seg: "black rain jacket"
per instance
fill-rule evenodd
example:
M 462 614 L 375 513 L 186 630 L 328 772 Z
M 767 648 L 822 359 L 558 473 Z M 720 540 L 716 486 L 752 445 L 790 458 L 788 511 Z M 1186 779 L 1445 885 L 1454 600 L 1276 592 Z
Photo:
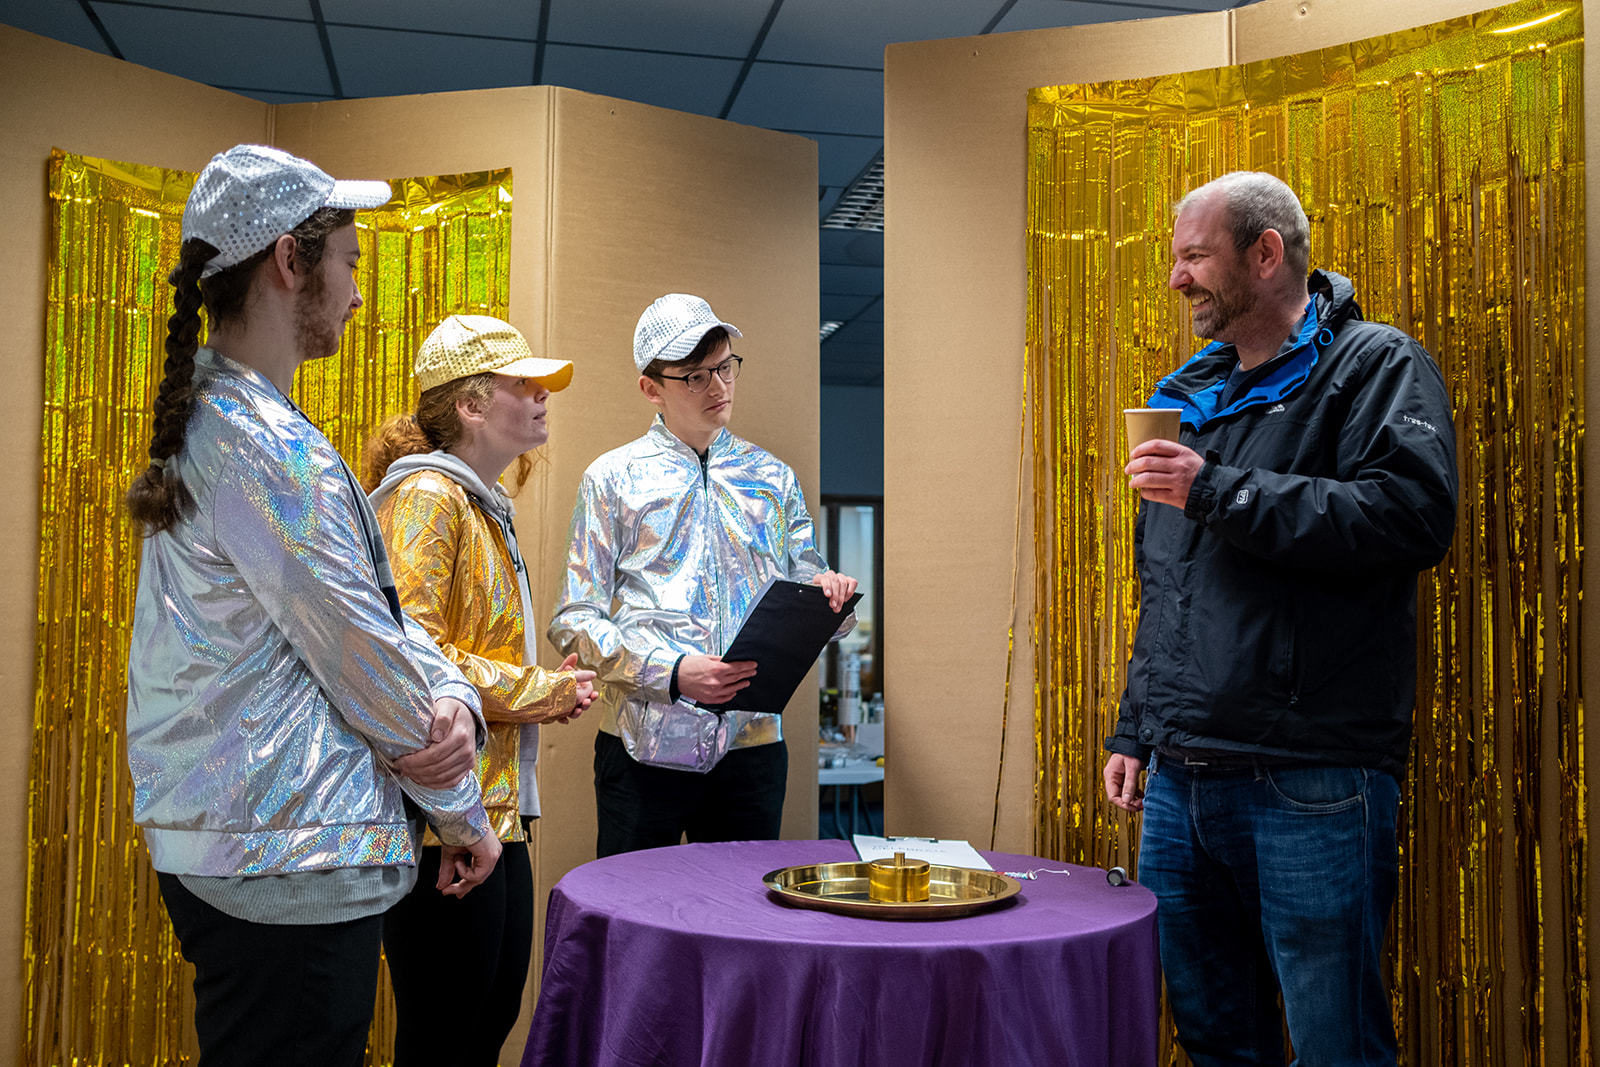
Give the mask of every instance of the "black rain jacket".
M 1182 409 L 1181 442 L 1206 458 L 1183 508 L 1143 502 L 1136 523 L 1136 563 L 1141 582 L 1140 617 L 1115 733 L 1106 750 L 1147 760 L 1152 748 L 1163 746 L 1372 767 L 1401 777 L 1408 753 L 1416 678 L 1415 606 L 1418 572 L 1438 563 L 1450 546 L 1455 522 L 1457 477 L 1452 407 L 1437 363 L 1415 340 L 1396 328 L 1363 321 L 1348 278 L 1313 271 L 1306 320 L 1272 369 L 1219 411 L 1223 386 L 1238 357 L 1232 346 L 1214 342 L 1158 384 L 1148 406 Z

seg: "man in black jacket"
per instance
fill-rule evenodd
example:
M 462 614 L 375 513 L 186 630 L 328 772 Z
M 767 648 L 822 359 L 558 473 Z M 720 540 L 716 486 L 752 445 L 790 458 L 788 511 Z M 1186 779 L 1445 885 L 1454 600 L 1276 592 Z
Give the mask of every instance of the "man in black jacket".
M 1157 895 L 1162 966 L 1181 1041 L 1195 1064 L 1283 1063 L 1279 994 L 1301 1065 L 1394 1063 L 1395 1039 L 1380 957 L 1396 885 L 1395 806 L 1409 746 L 1415 687 L 1416 573 L 1439 562 L 1452 542 L 1457 484 L 1451 404 L 1439 369 L 1424 348 L 1396 328 L 1363 322 L 1348 279 L 1320 271 L 1307 276 L 1309 237 L 1307 219 L 1291 189 L 1268 174 L 1225 174 L 1178 204 L 1170 285 L 1190 302 L 1195 333 L 1214 341 L 1159 384 L 1148 405 L 1181 410 L 1181 442 L 1151 441 L 1133 449 L 1125 471 L 1143 499 L 1136 527 L 1136 556 L 1141 582 L 1140 621 L 1104 779 L 1112 803 L 1143 814 L 1139 877 Z

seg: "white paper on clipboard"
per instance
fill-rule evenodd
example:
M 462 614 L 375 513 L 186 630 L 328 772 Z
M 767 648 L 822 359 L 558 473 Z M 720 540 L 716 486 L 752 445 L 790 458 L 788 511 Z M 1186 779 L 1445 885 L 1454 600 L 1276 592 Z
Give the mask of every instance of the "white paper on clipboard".
M 988 870 L 994 869 L 968 841 L 908 836 L 881 837 L 863 834 L 854 834 L 852 840 L 860 858 L 864 862 L 893 857 L 896 852 L 903 852 L 907 858 L 923 859 L 932 865 Z

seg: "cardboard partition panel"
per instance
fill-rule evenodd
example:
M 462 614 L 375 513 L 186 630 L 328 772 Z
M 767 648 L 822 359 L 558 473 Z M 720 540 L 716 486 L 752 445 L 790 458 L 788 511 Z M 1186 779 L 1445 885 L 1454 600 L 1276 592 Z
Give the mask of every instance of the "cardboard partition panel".
M 218 149 L 243 141 L 266 141 L 270 136 L 270 106 L 0 25 L 0 175 L 0 223 L 13 250 L 12 265 L 0 290 L 0 361 L 8 386 L 0 397 L 0 444 L 13 459 L 0 546 L 0 583 L 12 591 L 0 610 L 0 780 L 0 849 L 16 859 L 0 882 L 0 1059 L 20 1062 L 25 868 L 31 727 L 33 718 L 39 561 L 39 488 L 45 336 L 45 288 L 50 209 L 47 194 L 48 161 L 53 148 L 106 158 L 198 171 Z
M 1008 625 L 1019 627 L 999 800 L 997 848 L 1031 851 L 1033 746 L 1032 663 L 1027 637 L 1031 607 L 1031 551 L 1024 546 L 1013 611 L 1012 568 L 1018 501 L 1023 350 L 1026 303 L 1025 231 L 1027 91 L 1035 87 L 1152 76 L 1301 52 L 1498 6 L 1490 0 L 1429 0 L 1400 5 L 1378 0 L 1268 0 L 1233 11 L 897 45 L 887 49 L 885 121 L 887 177 L 885 380 L 886 609 L 894 620 L 895 654 L 888 669 L 896 719 L 887 739 L 886 821 L 891 832 L 961 837 L 988 844 L 994 814 Z M 1024 482 L 1020 528 L 1026 536 L 1032 521 Z M 1587 91 L 1592 108 L 1599 80 L 1591 56 Z M 1591 308 L 1588 337 L 1600 337 L 1600 316 Z M 1596 277 L 1597 250 L 1590 243 L 1590 278 Z M 1600 197 L 1589 196 L 1590 220 L 1600 211 Z M 1591 31 L 1600 7 L 1586 7 Z
M 1002 747 L 997 848 L 1032 851 L 1034 739 L 1030 629 L 1032 566 L 1027 484 L 1017 522 L 1023 353 L 1027 295 L 1025 232 L 1027 92 L 1030 88 L 1152 76 L 1291 55 L 1499 7 L 1493 0 L 1264 0 L 1237 10 L 1153 20 L 889 46 L 885 65 L 887 185 L 885 372 L 886 607 L 895 621 L 889 688 L 895 709 L 888 744 L 886 819 L 890 832 L 962 837 L 988 844 Z M 1590 301 L 1586 314 L 1588 404 L 1600 395 L 1600 304 Z M 1018 637 L 1009 721 L 1001 737 L 1007 627 L 1016 624 Z M 1600 113 L 1600 59 L 1591 47 L 1584 58 L 1586 112 Z M 1582 662 L 1591 674 L 1600 664 L 1593 605 L 1584 609 Z M 1587 292 L 1600 284 L 1600 241 L 1587 246 Z M 1584 5 L 1585 30 L 1591 42 L 1600 34 L 1600 3 Z M 1011 582 L 1015 528 L 1024 538 L 1015 604 Z M 1600 192 L 1588 175 L 1587 222 L 1600 222 Z M 1585 150 L 1591 162 L 1600 148 L 1600 125 L 1590 120 Z M 1593 767 L 1600 744 L 1589 730 L 1585 761 Z M 1600 882 L 1589 879 L 1587 908 L 1600 904 Z M 1591 541 L 1600 527 L 1592 507 L 1583 518 Z M 1600 443 L 1584 442 L 1586 463 L 1600 457 Z M 1595 561 L 1584 560 L 1586 585 L 1596 580 Z M 1600 830 L 1591 804 L 1587 833 Z M 1557 789 L 1554 773 L 1540 788 Z
M 898 45 L 887 49 L 885 139 L 888 186 L 885 261 L 885 610 L 894 630 L 886 694 L 894 708 L 886 742 L 885 822 L 889 832 L 961 838 L 991 848 L 1009 626 L 1018 627 L 994 848 L 1032 852 L 1033 715 L 1029 635 L 1032 549 L 1024 546 L 1013 606 L 1013 567 L 1017 525 L 1026 281 L 1024 252 L 1027 91 L 1038 86 L 1133 77 L 1227 63 L 1232 55 L 1226 14 L 1209 14 Z M 1026 538 L 1032 521 L 1024 484 L 1020 530 Z
M 802 138 L 551 87 L 529 87 L 409 97 L 271 106 L 0 26 L 0 89 L 8 103 L 0 124 L 0 169 L 9 192 L 0 215 L 20 242 L 22 266 L 0 292 L 0 308 L 9 326 L 0 348 L 13 385 L 0 402 L 0 424 L 19 471 L 6 538 L 0 538 L 0 573 L 18 593 L 0 613 L 0 698 L 11 710 L 0 726 L 1 841 L 23 854 L 28 790 L 38 552 L 38 471 L 47 233 L 46 166 L 51 149 L 198 171 L 215 152 L 244 140 L 276 144 L 345 177 L 399 177 L 513 168 L 511 321 L 539 348 L 576 363 L 575 383 L 551 403 L 551 442 L 518 502 L 524 545 L 535 578 L 536 628 L 542 633 L 552 607 L 578 478 L 591 459 L 645 431 L 653 411 L 640 394 L 631 359 L 633 323 L 650 300 L 669 291 L 697 292 L 746 333 L 736 350 L 747 357 L 732 428 L 789 461 L 813 502 L 818 492 L 818 303 L 815 144 Z M 538 931 L 549 888 L 566 870 L 593 857 L 592 720 L 545 729 L 540 776 L 544 811 L 534 844 Z M 804 685 L 789 712 L 790 780 L 784 835 L 814 837 L 816 826 L 816 699 Z M 0 958 L 18 961 L 0 969 L 0 1059 L 18 1058 L 23 880 L 21 866 L 0 883 Z M 507 1063 L 519 1057 L 528 1012 L 506 1046 Z M 545 646 L 540 661 L 553 666 L 557 657 Z
M 632 334 L 638 316 L 654 298 L 674 290 L 699 294 L 745 335 L 734 347 L 746 358 L 731 428 L 790 462 L 812 502 L 818 493 L 818 292 L 815 143 L 802 138 L 559 88 L 533 87 L 278 107 L 276 142 L 338 173 L 390 175 L 462 172 L 510 165 L 513 171 L 511 319 L 538 348 L 575 363 L 574 383 L 551 400 L 551 436 L 540 465 L 518 498 L 519 528 L 533 583 L 537 630 L 541 635 L 554 605 L 579 478 L 593 458 L 644 433 L 656 410 L 643 398 L 632 358 Z M 536 929 L 541 931 L 548 890 L 567 870 L 594 857 L 593 718 L 541 730 L 541 819 L 534 838 Z M 815 837 L 817 708 L 813 682 L 802 685 L 785 717 L 791 770 L 783 827 L 785 837 Z M 506 1046 L 510 1060 L 520 1055 L 528 1010 Z M 552 666 L 560 659 L 542 642 L 541 662 Z

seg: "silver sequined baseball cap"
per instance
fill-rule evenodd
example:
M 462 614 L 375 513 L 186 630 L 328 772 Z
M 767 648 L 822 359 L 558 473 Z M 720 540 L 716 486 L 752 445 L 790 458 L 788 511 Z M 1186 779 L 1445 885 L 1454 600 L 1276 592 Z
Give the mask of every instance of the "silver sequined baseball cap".
M 741 332 L 731 324 L 719 319 L 705 300 L 693 295 L 672 293 L 655 300 L 641 316 L 636 327 L 634 342 L 634 360 L 641 373 L 653 361 L 658 359 L 670 363 L 680 361 L 688 357 L 704 335 L 713 328 L 720 326 L 733 338 L 742 337 Z
M 199 175 L 186 203 L 182 224 L 182 239 L 200 238 L 220 251 L 202 268 L 202 278 L 242 262 L 262 250 L 323 207 L 350 209 L 373 208 L 386 202 L 393 196 L 387 181 L 337 181 L 310 162 L 273 147 L 245 143 L 216 155 Z

